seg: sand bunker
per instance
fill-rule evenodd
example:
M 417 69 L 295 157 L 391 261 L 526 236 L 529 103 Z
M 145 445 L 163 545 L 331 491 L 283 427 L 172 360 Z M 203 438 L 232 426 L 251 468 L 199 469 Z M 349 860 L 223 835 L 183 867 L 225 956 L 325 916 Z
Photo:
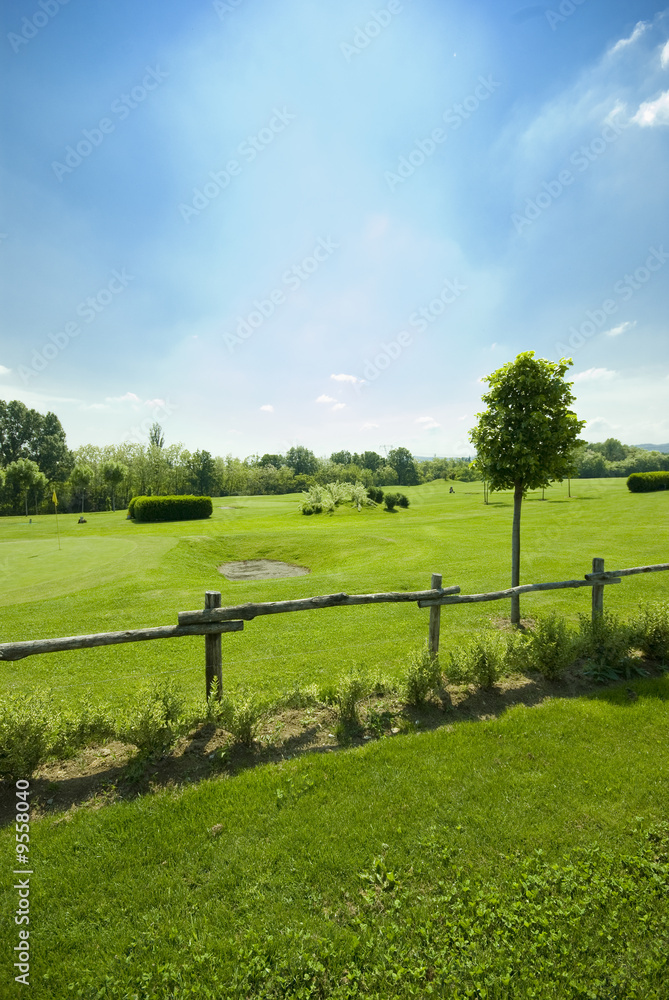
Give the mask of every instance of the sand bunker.
M 258 559 L 227 563 L 218 566 L 218 571 L 227 579 L 231 581 L 256 580 L 288 577 L 309 574 L 310 568 L 290 564 L 280 561 L 264 559 Z

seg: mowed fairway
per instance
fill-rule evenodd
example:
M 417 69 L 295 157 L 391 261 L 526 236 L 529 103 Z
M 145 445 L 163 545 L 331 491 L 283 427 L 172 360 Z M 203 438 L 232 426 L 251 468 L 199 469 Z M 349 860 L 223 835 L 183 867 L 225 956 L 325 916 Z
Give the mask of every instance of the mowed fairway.
M 429 589 L 431 572 L 442 572 L 445 586 L 456 584 L 467 594 L 509 586 L 512 501 L 509 493 L 493 494 L 485 507 L 480 483 L 457 483 L 451 496 L 441 480 L 404 490 L 412 501 L 408 511 L 338 509 L 335 514 L 304 517 L 297 510 L 297 496 L 214 498 L 214 516 L 204 521 L 144 525 L 126 519 L 125 512 L 88 514 L 86 525 L 78 525 L 76 515 L 60 515 L 60 551 L 54 517 L 3 518 L 0 524 L 0 638 L 1 642 L 177 623 L 177 612 L 204 606 L 204 590 L 221 590 L 223 605 L 279 600 L 344 591 L 350 593 Z M 428 612 L 411 604 L 332 609 L 265 617 L 246 623 L 243 633 L 223 636 L 224 680 L 229 689 L 255 691 L 271 699 L 296 684 L 331 683 L 358 663 L 392 677 L 401 674 L 409 650 L 427 637 Z M 594 556 L 605 557 L 607 569 L 669 561 L 668 494 L 630 494 L 622 479 L 572 481 L 570 500 L 566 483 L 529 495 L 523 508 L 521 583 L 583 577 Z M 139 684 L 172 676 L 192 696 L 203 694 L 204 639 L 190 637 L 39 656 L 0 665 L 2 691 L 52 688 L 56 700 L 74 704 L 84 696 L 115 703 L 128 701 Z M 669 572 L 629 578 L 605 591 L 605 608 L 627 617 L 644 601 L 669 598 Z M 448 608 L 442 614 L 442 649 L 447 649 L 494 617 L 509 615 L 509 601 Z M 260 558 L 278 559 L 311 568 L 303 577 L 252 582 L 228 582 L 216 569 L 222 562 Z M 587 588 L 526 596 L 520 605 L 524 616 L 555 607 L 572 620 L 589 609 L 590 592 Z

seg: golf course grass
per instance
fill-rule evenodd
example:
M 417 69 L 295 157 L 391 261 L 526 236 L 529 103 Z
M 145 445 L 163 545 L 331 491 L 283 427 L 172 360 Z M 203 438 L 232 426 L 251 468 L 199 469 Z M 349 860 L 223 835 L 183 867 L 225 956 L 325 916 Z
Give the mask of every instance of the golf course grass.
M 2 519 L 0 550 L 0 642 L 175 624 L 178 612 L 203 607 L 205 590 L 221 590 L 223 605 L 289 599 L 344 591 L 350 593 L 429 589 L 431 573 L 442 572 L 444 586 L 459 585 L 463 594 L 495 590 L 509 586 L 512 498 L 510 493 L 491 494 L 491 504 L 483 505 L 481 483 L 458 483 L 452 495 L 443 479 L 404 490 L 412 502 L 407 510 L 337 508 L 334 515 L 301 516 L 296 496 L 215 498 L 210 520 L 142 525 L 126 519 L 125 512 L 90 514 L 82 526 L 76 514 L 59 516 L 60 550 L 53 516 Z M 245 624 L 244 632 L 223 636 L 224 682 L 227 688 L 276 697 L 296 684 L 323 684 L 334 681 L 360 663 L 393 679 L 403 671 L 408 651 L 426 640 L 429 613 L 410 604 L 339 608 L 258 618 Z M 666 493 L 631 495 L 622 479 L 572 481 L 570 499 L 566 483 L 528 495 L 523 508 L 521 582 L 573 579 L 590 571 L 593 556 L 603 557 L 609 569 L 667 561 L 669 526 Z M 0 692 L 50 688 L 54 699 L 71 705 L 85 697 L 114 704 L 130 700 L 139 683 L 172 676 L 188 694 L 200 696 L 204 685 L 203 639 L 182 638 L 52 654 L 1 664 Z M 509 616 L 509 601 L 447 608 L 442 613 L 442 649 L 447 651 L 495 617 Z M 632 577 L 605 591 L 605 607 L 626 618 L 641 602 L 669 597 L 669 573 Z M 310 568 L 308 575 L 283 579 L 229 582 L 217 570 L 221 563 L 251 559 L 279 560 Z M 590 590 L 531 593 L 520 601 L 523 616 L 554 608 L 571 621 L 589 610 Z
M 94 800 L 34 819 L 30 826 L 30 988 L 14 981 L 18 876 L 14 821 L 0 832 L 0 924 L 0 1000 L 28 995 L 38 1000 L 277 1000 L 432 997 L 460 1000 L 668 1000 L 669 830 L 669 677 L 665 674 L 580 697 L 549 698 L 536 707 L 516 706 L 494 720 L 445 722 L 432 732 L 389 734 L 354 748 L 221 772 L 206 781 L 153 788 L 129 801 Z M 405 490 L 412 505 L 400 511 L 338 509 L 333 516 L 301 516 L 294 497 L 217 498 L 211 520 L 140 526 L 118 514 L 60 517 L 60 550 L 53 518 L 4 519 L 0 553 L 2 641 L 176 623 L 176 612 L 203 606 L 204 590 L 221 590 L 223 605 L 332 593 L 427 589 L 432 571 L 471 594 L 509 585 L 511 496 L 497 493 L 485 507 L 480 484 L 458 484 L 452 496 L 440 481 Z M 270 616 L 247 622 L 242 633 L 223 636 L 225 684 L 272 698 L 300 684 L 335 682 L 356 664 L 401 677 L 410 651 L 427 638 L 428 613 L 411 605 L 383 605 Z M 611 569 L 668 561 L 667 494 L 629 494 L 622 480 L 577 481 L 528 497 L 522 515 L 522 583 L 583 577 L 596 555 Z M 204 640 L 195 637 L 39 656 L 0 664 L 4 693 L 49 688 L 55 701 L 75 708 L 83 699 L 129 703 L 139 686 L 168 676 L 193 695 L 203 694 Z M 669 573 L 629 577 L 605 591 L 605 609 L 630 618 L 642 603 L 669 598 Z M 442 648 L 448 650 L 509 609 L 507 601 L 442 610 Z M 311 568 L 308 576 L 231 583 L 216 570 L 224 561 L 277 559 Z M 524 617 L 553 608 L 570 620 L 590 610 L 590 590 L 532 593 L 520 601 Z M 1 794 L 16 797 L 14 785 L 5 781 Z

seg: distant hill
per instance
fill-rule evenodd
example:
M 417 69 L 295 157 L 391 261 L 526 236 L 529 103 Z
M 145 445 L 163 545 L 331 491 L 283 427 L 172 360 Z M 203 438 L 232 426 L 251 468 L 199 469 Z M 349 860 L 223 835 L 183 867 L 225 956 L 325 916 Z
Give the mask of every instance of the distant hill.
M 669 443 L 665 444 L 641 444 L 634 446 L 650 451 L 657 451 L 663 453 L 669 453 Z

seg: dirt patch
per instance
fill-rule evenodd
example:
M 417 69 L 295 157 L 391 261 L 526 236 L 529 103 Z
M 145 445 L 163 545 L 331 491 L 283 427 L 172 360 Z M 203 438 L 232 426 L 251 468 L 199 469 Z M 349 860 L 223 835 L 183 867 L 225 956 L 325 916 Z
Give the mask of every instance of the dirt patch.
M 216 568 L 227 579 L 231 581 L 258 580 L 298 576 L 310 573 L 309 568 L 286 563 L 281 561 L 265 559 L 256 559 L 222 564 Z

